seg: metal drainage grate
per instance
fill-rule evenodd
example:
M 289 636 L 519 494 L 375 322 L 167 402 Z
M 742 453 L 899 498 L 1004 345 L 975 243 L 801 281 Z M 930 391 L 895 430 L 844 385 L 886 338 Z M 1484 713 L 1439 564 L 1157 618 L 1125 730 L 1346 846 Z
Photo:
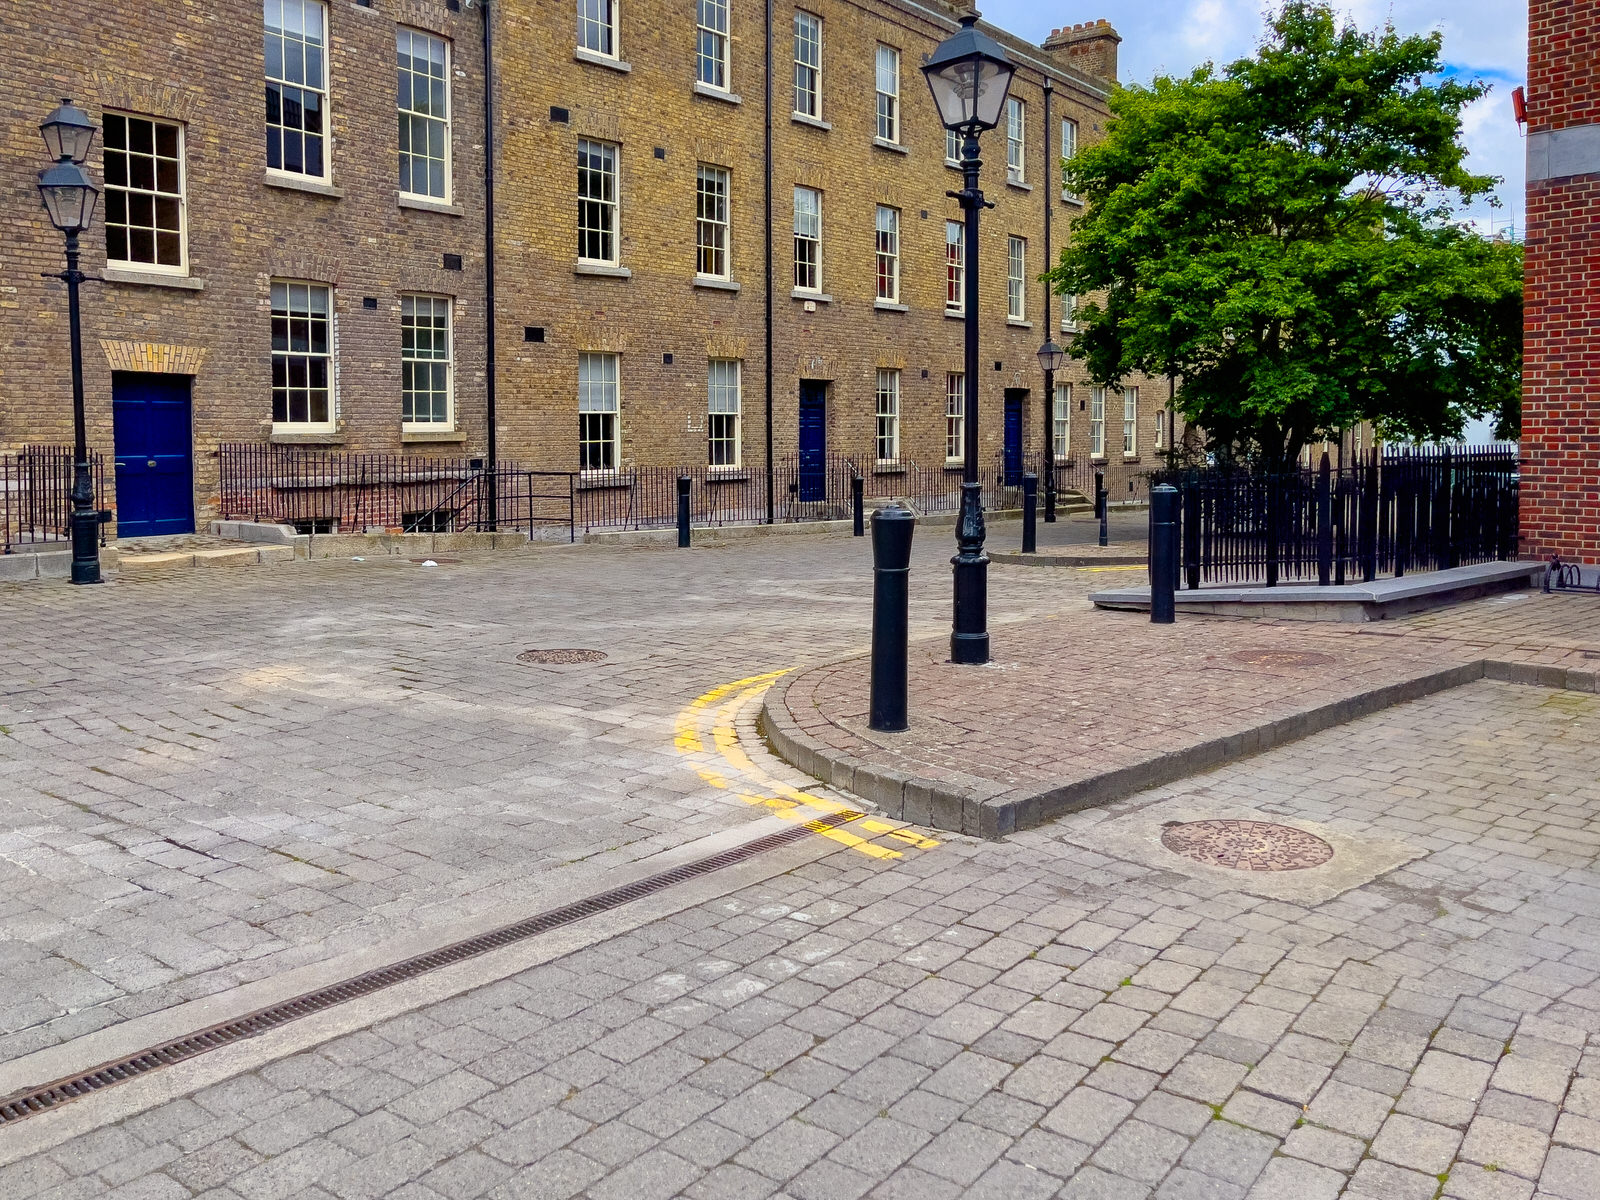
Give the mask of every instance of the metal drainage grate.
M 1276 872 L 1307 869 L 1327 863 L 1335 853 L 1329 843 L 1304 830 L 1275 823 L 1236 819 L 1215 819 L 1189 822 L 1169 822 L 1162 828 L 1161 843 L 1169 850 L 1198 863 L 1243 871 Z
M 599 662 L 607 658 L 606 653 L 598 650 L 568 648 L 570 649 L 530 649 L 518 654 L 515 659 L 521 663 L 533 665 L 566 665 Z
M 758 838 L 753 841 L 509 925 L 302 995 L 50 1083 L 0 1100 L 0 1125 L 13 1123 L 106 1087 L 198 1056 L 211 1050 L 260 1035 L 297 1020 L 448 966 L 627 904 L 824 831 L 860 819 L 864 813 L 847 810 Z
M 1318 652 L 1265 650 L 1246 650 L 1236 652 L 1230 656 L 1232 661 L 1248 665 L 1275 667 L 1305 667 L 1331 664 L 1336 661 L 1333 655 Z

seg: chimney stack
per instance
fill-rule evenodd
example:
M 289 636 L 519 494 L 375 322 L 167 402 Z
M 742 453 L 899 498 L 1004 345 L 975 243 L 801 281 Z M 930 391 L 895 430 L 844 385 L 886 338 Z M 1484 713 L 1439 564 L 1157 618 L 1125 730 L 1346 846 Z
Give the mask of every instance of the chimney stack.
M 1042 44 L 1042 49 L 1054 53 L 1069 65 L 1088 75 L 1113 82 L 1117 80 L 1118 46 L 1122 38 L 1105 18 L 1056 29 Z

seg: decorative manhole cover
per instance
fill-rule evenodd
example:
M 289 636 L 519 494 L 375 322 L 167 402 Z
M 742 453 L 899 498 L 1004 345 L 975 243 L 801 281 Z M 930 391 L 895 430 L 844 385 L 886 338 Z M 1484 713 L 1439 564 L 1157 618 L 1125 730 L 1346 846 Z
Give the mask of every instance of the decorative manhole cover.
M 566 649 L 531 649 L 517 654 L 516 659 L 519 663 L 539 665 L 565 665 L 600 662 L 606 659 L 607 653 L 591 649 L 564 648 Z
M 1306 667 L 1330 664 L 1336 661 L 1332 655 L 1318 652 L 1268 650 L 1246 650 L 1237 652 L 1230 656 L 1233 661 L 1248 665 L 1274 667 Z
M 1334 851 L 1329 843 L 1303 830 L 1274 823 L 1237 819 L 1216 819 L 1188 822 L 1172 822 L 1164 827 L 1160 840 L 1167 849 L 1202 864 L 1246 871 L 1271 872 L 1302 870 L 1322 865 L 1332 859 Z

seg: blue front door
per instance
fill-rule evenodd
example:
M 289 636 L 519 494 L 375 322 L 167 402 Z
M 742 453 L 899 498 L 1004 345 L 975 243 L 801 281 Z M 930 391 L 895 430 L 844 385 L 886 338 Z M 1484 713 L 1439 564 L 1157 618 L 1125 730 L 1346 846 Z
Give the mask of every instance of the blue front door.
M 1004 419 L 1004 485 L 1010 487 L 1021 486 L 1023 470 L 1022 458 L 1023 398 L 1027 392 L 1015 389 L 1007 389 L 1005 396 Z
M 118 537 L 131 537 L 188 533 L 194 532 L 190 376 L 119 372 L 113 374 L 113 411 Z
M 798 499 L 803 502 L 821 501 L 826 499 L 826 383 L 818 381 L 801 381 L 799 399 Z

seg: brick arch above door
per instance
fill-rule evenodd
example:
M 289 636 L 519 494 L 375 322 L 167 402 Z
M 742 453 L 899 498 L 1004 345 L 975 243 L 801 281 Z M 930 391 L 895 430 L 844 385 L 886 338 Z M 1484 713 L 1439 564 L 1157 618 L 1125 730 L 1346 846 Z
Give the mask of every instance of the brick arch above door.
M 113 371 L 122 371 L 185 375 L 198 375 L 208 353 L 206 347 L 107 340 L 101 339 L 100 344 Z

